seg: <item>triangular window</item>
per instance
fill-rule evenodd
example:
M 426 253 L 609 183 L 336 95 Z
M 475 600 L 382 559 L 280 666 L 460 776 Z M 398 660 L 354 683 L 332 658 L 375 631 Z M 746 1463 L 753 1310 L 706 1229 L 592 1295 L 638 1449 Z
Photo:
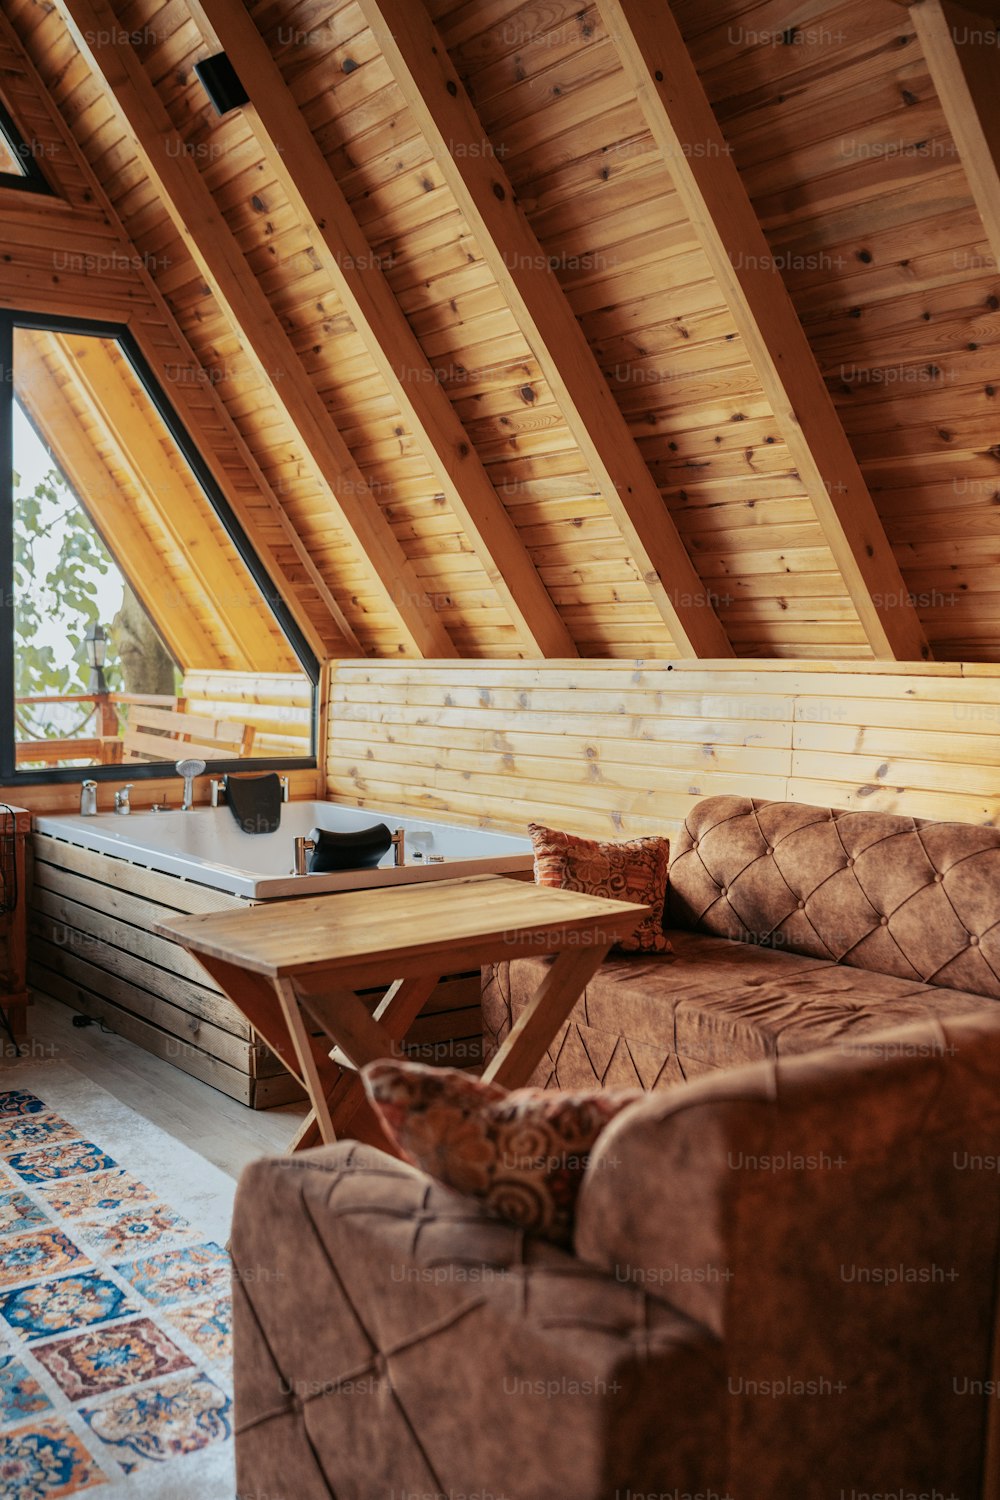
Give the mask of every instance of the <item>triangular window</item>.
M 15 775 L 33 781 L 163 775 L 163 765 L 194 757 L 222 770 L 314 764 L 314 688 L 319 666 L 196 447 L 128 330 L 83 320 L 0 310 L 0 778 L 8 788 Z
M 25 139 L 4 106 L 0 102 L 0 186 L 36 192 L 51 193 L 51 188 L 41 168 L 40 161 L 46 150 L 44 143 Z

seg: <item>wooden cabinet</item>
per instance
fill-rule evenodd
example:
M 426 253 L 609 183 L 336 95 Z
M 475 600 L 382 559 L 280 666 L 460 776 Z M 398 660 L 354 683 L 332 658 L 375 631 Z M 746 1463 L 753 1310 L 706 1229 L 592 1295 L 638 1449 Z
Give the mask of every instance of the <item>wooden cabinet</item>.
M 15 1037 L 22 1038 L 27 1034 L 27 1017 L 28 997 L 26 971 L 27 960 L 26 927 L 27 892 L 26 887 L 26 842 L 31 829 L 31 814 L 27 809 L 0 803 L 0 907 L 10 906 L 11 910 L 0 910 L 0 1001 Z M 0 1035 L 0 1049 L 6 1051 L 11 1044 L 5 1032 Z

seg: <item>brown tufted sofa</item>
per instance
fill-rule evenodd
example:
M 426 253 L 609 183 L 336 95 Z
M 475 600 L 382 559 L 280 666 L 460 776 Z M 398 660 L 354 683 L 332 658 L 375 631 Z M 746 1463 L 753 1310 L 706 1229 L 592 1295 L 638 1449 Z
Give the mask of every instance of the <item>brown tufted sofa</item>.
M 564 1088 L 600 1086 L 657 1089 L 742 1063 L 806 1052 L 912 1020 L 958 1018 L 1000 999 L 1000 829 L 734 797 L 713 797 L 696 803 L 672 849 L 667 926 L 675 952 L 666 956 L 613 956 L 599 969 L 533 1077 L 536 1084 Z M 491 1056 L 532 994 L 547 959 L 529 956 L 484 971 L 483 1016 L 486 1054 Z
M 642 1100 L 621 1113 L 600 1139 L 585 1174 L 572 1254 L 526 1236 L 385 1154 L 350 1142 L 252 1166 L 242 1176 L 233 1226 L 237 1475 L 240 1500 L 679 1500 L 859 1500 L 868 1495 L 997 1500 L 1000 1486 L 1000 1300 L 1000 1006 L 974 1015 L 927 1021 L 818 1052 L 727 1070 Z

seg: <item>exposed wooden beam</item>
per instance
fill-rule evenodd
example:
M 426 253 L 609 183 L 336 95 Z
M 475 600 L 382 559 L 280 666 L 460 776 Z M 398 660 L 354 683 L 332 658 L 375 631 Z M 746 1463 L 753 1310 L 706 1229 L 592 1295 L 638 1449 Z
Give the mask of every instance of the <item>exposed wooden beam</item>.
M 39 335 L 26 332 L 18 339 L 15 394 L 55 457 L 75 493 L 113 553 L 118 566 L 182 670 L 197 663 L 205 648 L 204 634 L 190 611 L 163 609 L 164 560 L 133 510 L 131 499 L 111 475 L 93 443 L 88 438 L 54 370 L 47 361 L 55 349 L 50 340 L 46 355 L 38 345 Z
M 876 658 L 922 659 L 930 654 L 920 621 L 862 474 L 728 146 L 666 0 L 596 0 L 677 191 L 750 356 L 780 432 L 798 470 Z
M 987 22 L 984 40 L 987 46 L 994 46 L 998 45 L 991 37 L 1000 30 L 1000 0 L 966 0 L 960 8 L 975 18 L 979 31 L 983 29 L 982 22 Z M 902 9 L 913 10 L 923 0 L 891 0 Z
M 920 0 L 910 8 L 910 15 L 947 122 L 966 173 L 971 193 L 981 216 L 995 265 L 1000 267 L 1000 54 L 995 21 L 992 26 L 972 8 L 953 4 L 948 0 Z
M 470 225 L 492 273 L 523 332 L 681 655 L 687 657 L 729 657 L 734 652 L 667 508 L 544 251 L 516 200 L 515 194 L 421 0 L 360 0 L 360 9 L 373 32 L 404 99 L 433 151 L 439 168 Z
M 264 661 L 271 663 L 274 644 L 266 625 L 245 605 L 253 600 L 256 587 L 237 557 L 214 535 L 204 511 L 208 503 L 193 494 L 187 478 L 174 469 L 154 427 L 148 406 L 138 398 L 135 380 L 121 356 L 117 361 L 104 341 L 84 335 L 50 335 L 71 384 L 117 457 L 135 492 L 146 497 L 166 537 L 183 560 L 184 567 L 201 593 L 204 606 L 234 667 L 265 670 Z M 192 665 L 211 666 L 211 649 L 207 644 Z M 283 641 L 285 655 L 290 655 L 290 647 Z
M 213 48 L 227 53 L 252 101 L 242 110 L 264 157 L 309 235 L 313 249 L 398 405 L 437 480 L 511 618 L 527 654 L 548 657 L 575 657 L 576 648 L 487 472 L 375 259 L 366 237 L 242 0 L 188 0 L 188 9 Z
M 97 210 L 103 213 L 121 250 L 136 263 L 135 274 L 144 289 L 152 312 L 160 318 L 176 347 L 177 359 L 196 370 L 202 366 L 156 285 L 143 258 L 134 256 L 134 247 L 117 210 L 58 111 L 53 107 L 44 84 L 7 17 L 0 11 L 0 38 L 11 47 L 47 109 L 53 128 L 88 183 Z M 256 517 L 211 447 L 199 441 L 200 421 L 185 384 L 175 386 L 174 400 L 207 465 L 318 661 L 324 661 L 332 647 L 328 635 L 321 635 L 299 595 L 299 589 L 260 532 Z M 305 540 L 298 534 L 212 382 L 206 382 L 203 395 L 256 485 L 262 508 L 280 531 L 341 636 L 343 654 L 360 656 L 365 653 L 310 553 Z M 167 385 L 168 353 L 161 340 L 148 338 L 148 317 L 129 312 L 128 323 L 155 375 Z M 78 312 L 78 294 L 32 286 L 30 307 L 55 313 Z M 122 318 L 122 309 L 115 304 L 106 309 L 88 302 L 89 315 L 114 322 Z M 0 295 L 5 305 L 26 306 L 23 294 L 18 292 L 14 301 Z M 60 250 L 66 250 L 65 231 L 57 243 Z
M 370 574 L 373 593 L 399 623 L 411 651 L 437 657 L 455 657 L 455 646 L 345 444 L 289 337 L 249 267 L 236 240 L 195 164 L 188 159 L 183 143 L 134 49 L 122 40 L 120 23 L 108 0 L 59 0 L 58 8 L 84 58 L 106 86 L 136 154 L 205 280 L 300 443 L 317 481 L 337 509 L 344 530 Z

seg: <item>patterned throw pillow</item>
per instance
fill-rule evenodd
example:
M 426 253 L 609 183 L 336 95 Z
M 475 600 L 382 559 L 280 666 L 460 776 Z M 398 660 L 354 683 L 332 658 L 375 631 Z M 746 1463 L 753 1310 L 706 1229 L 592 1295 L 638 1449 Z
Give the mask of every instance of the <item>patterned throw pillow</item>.
M 590 840 L 532 822 L 528 828 L 535 853 L 535 883 L 628 902 L 648 904 L 652 909 L 629 937 L 619 941 L 617 947 L 626 952 L 666 953 L 673 950 L 663 930 L 663 919 L 667 888 L 670 844 L 668 839 L 656 836 L 609 842 Z
M 563 1093 L 537 1089 L 506 1090 L 498 1084 L 484 1083 L 464 1072 L 402 1061 L 382 1060 L 367 1064 L 361 1071 L 365 1089 L 389 1136 L 408 1160 L 451 1189 L 479 1200 L 488 1213 L 561 1245 L 570 1245 L 576 1200 L 591 1150 L 601 1131 L 622 1108 L 647 1096 L 641 1091 Z

